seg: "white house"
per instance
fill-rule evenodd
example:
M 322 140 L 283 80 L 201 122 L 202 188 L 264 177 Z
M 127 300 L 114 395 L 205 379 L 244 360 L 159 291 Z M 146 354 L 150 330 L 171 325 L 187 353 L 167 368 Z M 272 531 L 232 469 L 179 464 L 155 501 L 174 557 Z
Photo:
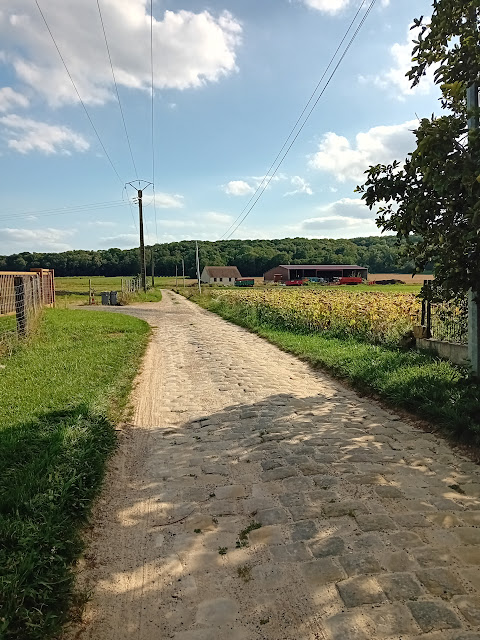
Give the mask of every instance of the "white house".
M 230 285 L 234 284 L 236 278 L 241 278 L 241 275 L 237 267 L 231 266 L 205 266 L 200 278 L 201 282 L 207 284 Z

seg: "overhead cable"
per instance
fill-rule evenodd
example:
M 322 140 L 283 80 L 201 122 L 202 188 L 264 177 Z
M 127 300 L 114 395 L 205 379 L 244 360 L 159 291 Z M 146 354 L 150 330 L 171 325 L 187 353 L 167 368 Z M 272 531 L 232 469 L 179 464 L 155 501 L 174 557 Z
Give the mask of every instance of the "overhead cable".
M 157 208 L 156 210 L 155 180 L 155 153 L 154 130 L 154 74 L 153 51 L 153 0 L 150 0 L 150 51 L 151 73 L 151 126 L 152 148 L 152 183 L 155 224 L 155 231 L 156 241 L 158 245 Z
M 108 55 L 111 71 L 120 111 L 125 133 L 128 146 L 134 170 L 135 174 L 138 180 L 138 174 L 137 169 L 134 158 L 125 118 L 123 109 L 119 93 L 118 87 L 114 70 L 112 60 L 102 13 L 100 5 L 100 0 L 97 0 L 97 5 L 102 28 L 106 47 Z
M 77 87 L 69 70 L 51 30 L 43 12 L 39 4 L 38 0 L 35 0 L 35 2 L 44 22 L 67 73 L 79 100 L 90 123 L 105 154 L 112 168 L 123 187 L 124 183 L 110 157 L 94 123 L 79 92 Z
M 332 72 L 310 110 L 308 112 L 297 132 L 295 130 L 300 122 L 308 107 L 314 98 L 318 89 L 326 76 L 354 25 L 360 12 L 365 4 L 366 0 L 362 1 L 345 34 L 325 70 L 313 93 L 272 164 L 264 178 L 240 214 L 221 238 L 229 239 L 248 216 L 262 196 L 265 191 L 268 187 L 306 124 L 336 73 L 377 1 L 378 0 L 372 0 L 346 47 L 336 64 Z M 283 155 L 284 156 L 280 156 L 294 133 L 296 133 Z

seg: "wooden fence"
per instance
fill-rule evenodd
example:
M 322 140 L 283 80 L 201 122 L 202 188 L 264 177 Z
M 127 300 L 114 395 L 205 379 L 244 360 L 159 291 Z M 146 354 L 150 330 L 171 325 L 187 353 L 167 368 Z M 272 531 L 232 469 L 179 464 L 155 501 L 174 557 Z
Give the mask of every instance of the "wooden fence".
M 0 272 L 0 352 L 14 340 L 28 336 L 33 330 L 43 308 L 49 306 L 53 306 L 55 302 L 54 271 L 45 269 L 33 269 L 29 272 Z

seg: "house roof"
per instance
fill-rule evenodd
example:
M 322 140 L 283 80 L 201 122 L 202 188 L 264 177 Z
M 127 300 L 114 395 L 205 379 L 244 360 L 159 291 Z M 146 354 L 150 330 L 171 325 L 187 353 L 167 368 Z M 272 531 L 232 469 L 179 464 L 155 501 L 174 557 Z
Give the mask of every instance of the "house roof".
M 236 266 L 205 266 L 205 269 L 210 277 L 223 278 L 240 278 L 241 274 Z
M 366 269 L 366 267 L 361 267 L 357 265 L 278 265 L 281 267 L 290 270 L 300 270 L 302 269 L 330 271 L 345 269 Z

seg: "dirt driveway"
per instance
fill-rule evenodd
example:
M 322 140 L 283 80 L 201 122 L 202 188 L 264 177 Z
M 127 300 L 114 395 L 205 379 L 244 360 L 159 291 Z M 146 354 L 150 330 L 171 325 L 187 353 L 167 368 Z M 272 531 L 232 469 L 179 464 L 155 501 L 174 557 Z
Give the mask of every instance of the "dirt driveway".
M 82 584 L 94 590 L 82 623 L 69 637 L 84 640 L 375 640 L 379 639 L 480 640 L 480 469 L 454 452 L 438 437 L 418 431 L 398 418 L 266 342 L 168 291 L 161 303 L 120 310 L 146 319 L 156 327 L 136 389 L 133 425 L 124 432 L 96 513 L 81 577 Z

